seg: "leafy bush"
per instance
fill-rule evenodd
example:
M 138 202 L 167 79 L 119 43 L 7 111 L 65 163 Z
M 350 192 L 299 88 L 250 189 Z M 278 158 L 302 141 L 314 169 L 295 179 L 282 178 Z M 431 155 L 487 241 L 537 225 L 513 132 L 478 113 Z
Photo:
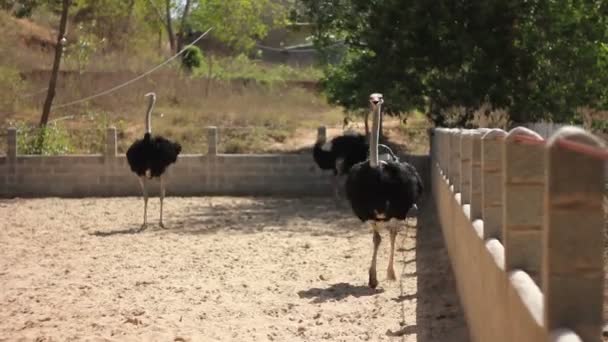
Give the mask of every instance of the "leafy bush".
M 191 71 L 201 66 L 203 59 L 203 55 L 201 51 L 197 46 L 191 46 L 186 49 L 182 55 L 182 65 L 186 70 Z
M 17 141 L 18 154 L 35 155 L 62 155 L 71 153 L 73 149 L 69 133 L 64 129 L 54 124 L 49 125 L 43 128 L 35 127 L 22 123 L 15 123 L 10 126 L 18 128 Z
M 291 81 L 318 81 L 322 76 L 322 70 L 314 67 L 294 67 L 287 65 L 268 65 L 251 59 L 244 54 L 237 55 L 239 56 L 228 58 L 211 58 L 211 70 L 209 69 L 209 65 L 204 61 L 199 69 L 195 71 L 195 76 L 202 77 L 209 77 L 221 80 L 231 80 L 235 79 L 250 80 L 262 84 L 270 84 Z

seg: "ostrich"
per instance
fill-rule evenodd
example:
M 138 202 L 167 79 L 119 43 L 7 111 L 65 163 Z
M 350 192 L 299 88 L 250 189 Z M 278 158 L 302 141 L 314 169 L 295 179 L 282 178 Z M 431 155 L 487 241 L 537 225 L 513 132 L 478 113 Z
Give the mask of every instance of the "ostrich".
M 379 160 L 378 151 L 379 127 L 383 98 L 382 94 L 375 93 L 370 96 L 370 103 L 373 114 L 372 132 L 369 150 L 370 158 L 353 166 L 348 174 L 346 185 L 346 194 L 355 215 L 363 222 L 372 221 L 374 247 L 371 265 L 369 272 L 369 286 L 374 289 L 378 284 L 376 276 L 376 258 L 381 239 L 379 228 L 380 223 L 388 221 L 392 219 L 405 220 L 409 210 L 416 207 L 415 203 L 422 193 L 423 189 L 421 178 L 413 166 L 405 162 L 399 162 L 397 158 L 391 158 L 387 161 Z M 397 228 L 391 226 L 389 230 L 391 247 L 387 277 L 390 281 L 396 279 L 393 265 L 393 260 Z
M 346 175 L 352 166 L 357 163 L 366 160 L 369 147 L 368 146 L 365 136 L 357 133 L 347 134 L 335 137 L 328 141 L 322 135 L 313 147 L 313 158 L 315 162 L 321 170 L 333 170 L 333 176 L 332 180 L 335 199 L 339 200 L 338 179 L 339 176 Z
M 144 219 L 140 230 L 144 230 L 147 226 L 147 210 L 148 194 L 146 186 L 147 184 L 147 179 L 159 178 L 160 182 L 160 227 L 165 228 L 163 221 L 163 202 L 165 194 L 165 187 L 163 175 L 166 169 L 170 164 L 175 163 L 182 148 L 180 144 L 169 140 L 161 136 L 152 136 L 151 129 L 151 116 L 152 110 L 156 101 L 156 95 L 153 93 L 148 93 L 144 96 L 149 97 L 149 103 L 146 115 L 146 131 L 143 138 L 135 141 L 129 148 L 126 153 L 127 159 L 131 170 L 139 177 L 139 181 L 142 189 L 144 200 Z

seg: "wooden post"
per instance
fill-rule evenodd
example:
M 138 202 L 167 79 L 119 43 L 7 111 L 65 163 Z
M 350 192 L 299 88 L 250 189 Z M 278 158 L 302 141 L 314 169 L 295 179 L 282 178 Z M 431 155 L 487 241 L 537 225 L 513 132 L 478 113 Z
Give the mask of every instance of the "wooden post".
M 525 127 L 516 127 L 510 131 L 506 137 L 503 147 L 503 177 L 504 181 L 503 204 L 503 243 L 505 247 L 505 268 L 507 272 L 514 269 L 520 269 L 526 271 L 537 284 L 541 287 L 540 278 L 541 256 L 542 246 L 541 239 L 543 212 L 544 175 L 545 170 L 544 155 L 544 140 L 540 135 Z
M 116 128 L 114 127 L 109 127 L 106 131 L 106 147 L 104 155 L 105 155 L 106 159 L 112 159 L 116 158 L 117 152 L 117 135 Z
M 214 156 L 217 155 L 218 137 L 218 132 L 217 127 L 213 126 L 209 126 L 207 129 L 208 151 L 208 155 Z
M 326 127 L 327 126 L 319 126 L 317 130 L 317 141 L 325 141 L 327 140 Z
M 545 327 L 550 331 L 559 328 L 567 327 L 577 333 L 583 341 L 601 341 L 601 334 L 603 323 L 603 292 L 604 280 L 603 261 L 604 239 L 604 214 L 602 206 L 604 186 L 604 161 L 588 153 L 573 150 L 571 146 L 566 146 L 567 141 L 597 149 L 605 146 L 600 139 L 577 127 L 563 127 L 550 138 L 546 155 L 547 170 L 546 177 L 546 190 L 544 195 L 545 217 L 543 224 L 543 265 L 542 270 L 545 318 Z
M 460 156 L 461 160 L 460 165 L 460 179 L 461 201 L 461 205 L 470 204 L 471 192 L 472 159 L 472 140 L 473 130 L 465 130 L 461 132 L 460 147 Z
M 17 129 L 12 127 L 7 129 L 7 157 L 9 161 L 13 161 L 16 159 L 17 155 Z
M 449 160 L 449 177 L 450 183 L 453 187 L 453 191 L 455 194 L 460 192 L 460 165 L 461 161 L 460 156 L 460 147 L 461 131 L 458 129 L 453 129 L 450 131 L 449 140 L 450 149 Z
M 471 164 L 470 187 L 469 194 L 470 192 L 471 216 L 471 222 L 482 218 L 482 188 L 481 155 L 481 139 L 484 133 L 489 129 L 481 128 L 473 131 L 471 137 L 472 141 L 471 152 Z
M 502 196 L 503 190 L 502 159 L 504 139 L 507 133 L 500 129 L 492 129 L 484 134 L 482 138 L 481 154 L 482 190 L 482 216 L 484 223 L 484 240 L 494 238 L 502 241 L 502 209 L 503 201 Z

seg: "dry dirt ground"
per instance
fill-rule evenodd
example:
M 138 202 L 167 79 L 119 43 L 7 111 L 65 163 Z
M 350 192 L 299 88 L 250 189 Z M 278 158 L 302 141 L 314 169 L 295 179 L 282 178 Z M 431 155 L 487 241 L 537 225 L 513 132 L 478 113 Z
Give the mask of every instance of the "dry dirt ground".
M 81 340 L 104 341 L 292 341 L 469 341 L 468 335 L 455 291 L 453 278 L 432 204 L 423 202 L 418 218 L 408 219 L 409 228 L 399 233 L 395 267 L 399 276 L 395 282 L 385 280 L 389 238 L 385 232 L 379 256 L 379 288 L 373 291 L 366 286 L 372 243 L 370 229 L 356 220 L 347 206 L 337 207 L 332 200 L 308 198 L 300 199 L 246 198 L 215 197 L 187 198 L 168 197 L 165 203 L 166 231 L 157 227 L 158 199 L 152 199 L 149 208 L 150 229 L 140 233 L 131 231 L 141 223 L 142 200 L 134 197 L 98 199 L 17 199 L 0 201 L 0 341 L 68 341 Z

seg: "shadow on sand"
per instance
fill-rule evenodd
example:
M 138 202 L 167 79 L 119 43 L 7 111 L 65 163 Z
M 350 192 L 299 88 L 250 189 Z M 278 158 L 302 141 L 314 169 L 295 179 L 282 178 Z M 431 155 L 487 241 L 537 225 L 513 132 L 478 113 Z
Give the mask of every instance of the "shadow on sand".
M 136 234 L 141 233 L 145 231 L 138 227 L 136 228 L 121 229 L 106 231 L 99 231 L 99 230 L 89 233 L 89 235 L 100 237 L 105 237 L 117 235 L 125 235 Z
M 339 301 L 351 296 L 356 298 L 375 295 L 385 291 L 382 289 L 373 289 L 366 285 L 355 286 L 348 283 L 337 283 L 325 288 L 312 288 L 308 290 L 298 292 L 299 298 L 312 299 L 311 303 L 321 303 L 329 301 Z
M 467 327 L 456 290 L 456 286 L 449 259 L 444 243 L 442 232 L 437 219 L 437 215 L 433 200 L 427 194 L 420 206 L 420 210 L 417 221 L 416 236 L 416 259 L 417 293 L 413 295 L 402 292 L 400 296 L 394 299 L 402 305 L 403 318 L 405 318 L 405 306 L 410 304 L 409 300 L 416 298 L 416 325 L 408 325 L 402 320 L 400 329 L 394 332 L 388 331 L 387 336 L 401 336 L 405 341 L 405 336 L 415 333 L 419 342 L 449 341 L 460 342 L 465 342 L 470 340 Z M 402 275 L 402 282 L 410 273 L 405 273 L 405 259 Z

